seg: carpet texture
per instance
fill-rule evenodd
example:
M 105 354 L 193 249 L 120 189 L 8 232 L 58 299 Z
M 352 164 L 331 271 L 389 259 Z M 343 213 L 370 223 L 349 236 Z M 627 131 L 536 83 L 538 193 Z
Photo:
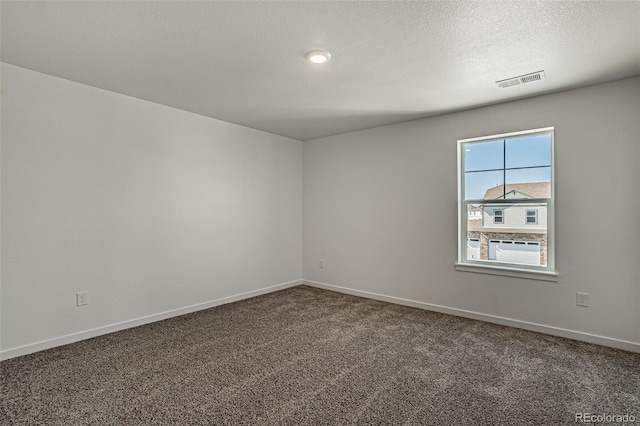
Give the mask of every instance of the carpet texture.
M 633 414 L 640 423 L 640 355 L 552 336 L 316 289 L 304 285 L 1 362 L 0 421 L 4 424 L 27 425 L 217 425 L 230 424 L 298 425 L 381 424 L 398 425 L 467 424 L 575 424 L 575 413 Z

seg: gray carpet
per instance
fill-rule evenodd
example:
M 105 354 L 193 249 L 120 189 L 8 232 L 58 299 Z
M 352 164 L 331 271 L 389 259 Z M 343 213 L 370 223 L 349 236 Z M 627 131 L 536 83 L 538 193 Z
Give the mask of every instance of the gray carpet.
M 326 291 L 301 286 L 1 362 L 0 422 L 19 425 L 107 425 L 152 424 L 163 425 L 254 424 L 277 425 L 324 424 L 423 424 L 574 424 L 576 411 L 603 414 L 632 414 L 640 421 L 640 355 L 565 339 Z

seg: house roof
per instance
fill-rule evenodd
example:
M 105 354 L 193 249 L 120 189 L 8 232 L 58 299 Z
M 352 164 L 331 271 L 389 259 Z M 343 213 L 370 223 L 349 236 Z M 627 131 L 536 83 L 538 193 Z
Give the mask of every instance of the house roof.
M 498 199 L 509 198 L 508 194 L 513 194 L 518 193 L 522 194 L 528 198 L 550 198 L 550 182 L 532 182 L 530 183 L 526 183 L 506 184 L 506 189 L 504 184 L 488 189 L 484 195 L 484 199 Z M 507 197 L 503 196 L 507 193 Z

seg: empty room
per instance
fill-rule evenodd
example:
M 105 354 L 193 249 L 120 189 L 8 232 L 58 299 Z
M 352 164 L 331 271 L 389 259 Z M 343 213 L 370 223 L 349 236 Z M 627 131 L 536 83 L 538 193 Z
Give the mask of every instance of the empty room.
M 0 132 L 0 425 L 296 425 L 631 424 L 640 421 L 640 1 L 7 1 L 1 1 Z

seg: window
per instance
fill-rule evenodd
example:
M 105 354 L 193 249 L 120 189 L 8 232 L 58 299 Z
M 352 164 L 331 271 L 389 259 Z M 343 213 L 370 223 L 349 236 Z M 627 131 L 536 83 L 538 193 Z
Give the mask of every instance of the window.
M 533 130 L 458 141 L 459 235 L 457 269 L 546 279 L 555 276 L 553 219 L 554 211 L 553 128 Z M 471 219 L 476 214 L 480 214 L 483 221 Z
M 494 223 L 501 224 L 503 223 L 503 212 L 505 212 L 501 209 L 496 209 L 493 211 Z

